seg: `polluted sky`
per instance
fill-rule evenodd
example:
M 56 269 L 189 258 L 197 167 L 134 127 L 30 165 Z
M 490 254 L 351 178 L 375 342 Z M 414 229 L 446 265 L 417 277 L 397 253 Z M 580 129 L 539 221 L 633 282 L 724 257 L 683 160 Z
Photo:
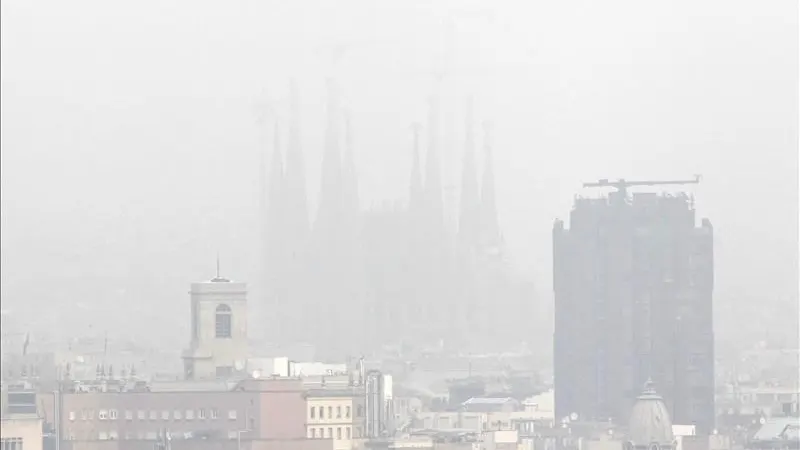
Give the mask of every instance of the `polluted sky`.
M 312 206 L 318 194 L 324 123 L 324 78 L 334 75 L 342 86 L 344 106 L 352 113 L 363 207 L 406 198 L 411 160 L 411 123 L 425 121 L 425 101 L 438 74 L 444 78 L 443 154 L 446 185 L 458 186 L 463 145 L 463 112 L 467 96 L 474 95 L 476 119 L 492 121 L 500 220 L 517 274 L 534 281 L 541 302 L 551 298 L 551 228 L 555 217 L 567 218 L 574 195 L 597 195 L 580 184 L 600 178 L 681 179 L 703 174 L 701 185 L 687 188 L 697 196 L 698 215 L 711 218 L 716 234 L 716 306 L 725 313 L 748 314 L 755 304 L 778 311 L 797 302 L 798 213 L 797 2 L 789 0 L 611 1 L 370 1 L 195 1 L 5 0 L 2 4 L 2 305 L 30 318 L 34 310 L 51 329 L 64 312 L 83 311 L 97 323 L 132 306 L 146 311 L 163 308 L 157 319 L 163 327 L 185 327 L 186 284 L 213 275 L 215 254 L 220 253 L 225 274 L 258 285 L 259 161 L 270 148 L 272 126 L 259 126 L 258 115 L 287 124 L 289 81 L 297 80 L 301 97 L 303 141 Z

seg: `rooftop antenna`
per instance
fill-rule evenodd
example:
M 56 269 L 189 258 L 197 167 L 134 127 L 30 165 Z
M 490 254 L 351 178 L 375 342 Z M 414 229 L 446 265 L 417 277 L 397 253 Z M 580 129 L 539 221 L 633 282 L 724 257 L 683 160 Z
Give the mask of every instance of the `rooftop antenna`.
M 210 281 L 215 282 L 228 282 L 231 281 L 227 279 L 220 276 L 220 261 L 219 252 L 217 252 L 216 263 L 216 276 Z

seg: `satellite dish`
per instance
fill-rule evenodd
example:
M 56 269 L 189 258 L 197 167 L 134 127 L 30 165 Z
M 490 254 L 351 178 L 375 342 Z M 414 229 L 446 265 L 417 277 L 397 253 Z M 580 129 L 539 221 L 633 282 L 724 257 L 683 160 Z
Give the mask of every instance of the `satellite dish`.
M 239 360 L 237 360 L 236 362 L 235 360 L 234 366 L 237 371 L 241 371 L 244 367 L 244 365 L 243 361 Z
M 571 421 L 576 421 L 578 418 L 578 414 L 574 412 L 572 413 L 571 413 L 569 417 Z
M 258 370 L 254 370 L 252 373 L 252 378 L 255 379 L 259 379 L 261 375 L 261 372 Z
M 759 423 L 763 425 L 764 423 L 765 425 L 766 419 L 763 417 L 762 417 L 759 419 Z

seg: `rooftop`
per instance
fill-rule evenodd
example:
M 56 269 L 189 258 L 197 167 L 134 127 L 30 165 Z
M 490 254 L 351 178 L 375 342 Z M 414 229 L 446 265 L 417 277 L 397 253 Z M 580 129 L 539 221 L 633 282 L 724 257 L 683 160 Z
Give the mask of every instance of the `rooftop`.
M 500 405 L 511 402 L 516 401 L 510 397 L 473 397 L 463 403 L 463 405 Z

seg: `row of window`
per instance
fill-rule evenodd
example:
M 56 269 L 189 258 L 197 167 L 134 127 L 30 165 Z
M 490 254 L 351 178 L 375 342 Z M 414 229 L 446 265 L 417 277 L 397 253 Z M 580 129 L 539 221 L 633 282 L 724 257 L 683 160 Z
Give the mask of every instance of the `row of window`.
M 23 450 L 23 439 L 19 437 L 2 437 L 0 440 L 0 450 Z
M 136 411 L 136 420 L 171 420 L 194 420 L 195 418 L 199 420 L 204 420 L 208 417 L 215 419 L 219 419 L 219 412 L 216 408 L 212 408 L 207 411 L 205 409 L 191 410 L 175 410 L 171 412 L 167 409 L 160 412 L 152 410 L 148 411 L 140 410 Z M 94 420 L 94 410 L 81 410 L 79 411 L 69 411 L 68 416 L 70 421 L 75 421 L 79 416 L 81 420 Z M 114 409 L 108 410 L 99 410 L 97 416 L 98 420 L 117 420 L 119 417 L 118 411 Z M 229 420 L 237 420 L 237 410 L 229 410 L 227 415 Z M 125 420 L 134 420 L 134 411 L 126 410 L 124 413 Z
M 325 419 L 325 407 L 322 406 L 318 407 L 311 406 L 309 412 L 311 420 L 317 418 L 321 419 Z M 334 410 L 332 406 L 327 406 L 327 418 L 331 419 L 334 418 Z M 343 418 L 343 408 L 340 406 L 336 406 L 336 414 L 335 418 Z M 351 418 L 351 407 L 347 405 L 344 409 L 344 418 Z M 357 405 L 357 417 L 363 417 L 363 409 L 362 405 Z
M 121 438 L 125 440 L 155 440 L 163 436 L 160 433 L 152 431 L 148 432 L 141 432 L 135 433 L 131 432 L 127 432 L 121 435 L 116 431 L 100 431 L 89 437 L 95 437 L 99 440 L 118 440 Z M 170 438 L 180 438 L 189 439 L 194 435 L 190 432 L 184 433 L 171 431 L 169 434 Z M 239 436 L 239 432 L 235 431 L 229 431 L 226 436 L 230 439 L 235 439 Z M 76 440 L 75 435 L 69 434 L 64 438 L 67 440 Z M 21 447 L 20 447 L 15 450 L 21 450 Z M 1 450 L 6 450 L 4 446 Z
M 309 428 L 308 433 L 308 438 L 313 439 L 326 439 L 324 438 L 340 440 L 344 439 L 361 438 L 361 427 L 356 427 L 354 434 L 351 430 L 351 427 L 338 427 L 337 426 L 335 436 L 333 427 L 324 428 L 320 427 L 321 428 Z

